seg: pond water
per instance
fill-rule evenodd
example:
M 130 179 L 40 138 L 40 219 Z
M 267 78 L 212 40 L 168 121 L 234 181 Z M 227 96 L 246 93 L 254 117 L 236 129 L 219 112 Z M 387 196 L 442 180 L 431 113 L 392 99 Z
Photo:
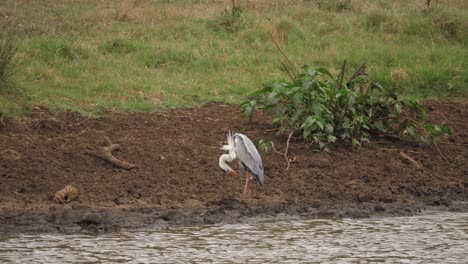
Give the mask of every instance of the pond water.
M 327 220 L 323 219 L 267 222 L 251 224 L 236 224 L 190 227 L 177 227 L 161 231 L 123 232 L 93 236 L 85 235 L 39 234 L 0 238 L 0 263 L 169 263 L 210 263 L 243 263 L 247 262 L 258 263 L 274 262 L 289 263 L 307 262 L 312 263 L 366 263 L 370 262 L 403 263 L 468 263 L 468 213 L 434 212 L 430 214 L 408 217 Z

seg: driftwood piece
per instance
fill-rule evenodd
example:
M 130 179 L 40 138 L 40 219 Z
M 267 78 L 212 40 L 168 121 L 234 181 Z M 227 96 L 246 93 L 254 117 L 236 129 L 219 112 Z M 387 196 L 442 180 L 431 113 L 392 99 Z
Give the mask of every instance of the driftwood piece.
M 400 156 L 411 163 L 416 169 L 421 170 L 423 169 L 422 165 L 407 154 L 405 152 L 401 151 L 399 153 Z
M 77 188 L 72 185 L 66 185 L 63 189 L 57 192 L 54 197 L 53 200 L 59 203 L 67 203 L 72 201 L 76 199 L 77 198 L 79 193 Z
M 86 151 L 86 153 L 95 156 L 111 163 L 116 166 L 124 169 L 129 170 L 135 167 L 136 167 L 136 165 L 125 161 L 120 160 L 114 157 L 112 153 L 114 151 L 120 149 L 120 145 L 116 144 L 113 144 L 109 138 L 110 137 L 104 136 L 107 146 L 101 147 L 99 147 L 97 151 Z

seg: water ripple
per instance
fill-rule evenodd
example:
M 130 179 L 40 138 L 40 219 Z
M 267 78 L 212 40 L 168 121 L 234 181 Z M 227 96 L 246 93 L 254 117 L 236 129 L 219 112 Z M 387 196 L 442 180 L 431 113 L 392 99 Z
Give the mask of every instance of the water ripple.
M 269 262 L 296 263 L 300 262 L 317 263 L 329 262 L 338 263 L 371 263 L 375 262 L 396 263 L 465 263 L 468 258 L 468 214 L 456 213 L 434 213 L 434 214 L 411 217 L 378 218 L 362 219 L 285 221 L 251 224 L 241 224 L 195 227 L 178 227 L 163 231 L 145 232 L 126 232 L 96 236 L 48 234 L 36 235 L 23 235 L 16 237 L 0 238 L 0 262 L 5 263 L 190 263 L 208 262 L 223 263 L 264 263 Z

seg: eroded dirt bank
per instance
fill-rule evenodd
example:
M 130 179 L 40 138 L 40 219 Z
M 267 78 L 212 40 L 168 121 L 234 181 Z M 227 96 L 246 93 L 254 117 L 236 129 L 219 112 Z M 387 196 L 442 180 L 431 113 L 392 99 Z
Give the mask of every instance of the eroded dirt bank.
M 199 108 L 174 110 L 162 113 L 108 114 L 103 117 L 91 119 L 72 113 L 51 114 L 46 109 L 37 107 L 29 119 L 13 122 L 4 119 L 0 124 L 0 218 L 0 232 L 51 232 L 110 231 L 125 228 L 161 228 L 176 224 L 206 224 L 243 221 L 266 217 L 284 218 L 290 216 L 319 217 L 364 217 L 376 214 L 391 215 L 412 214 L 433 206 L 456 211 L 468 211 L 468 135 L 467 102 L 449 103 L 427 102 L 429 120 L 447 123 L 454 128 L 453 138 L 440 145 L 440 154 L 435 148 L 387 138 L 375 139 L 373 143 L 356 150 L 337 148 L 330 153 L 316 152 L 307 146 L 293 140 L 289 156 L 296 158 L 290 169 L 286 172 L 284 157 L 276 153 L 262 153 L 266 175 L 266 186 L 262 188 L 252 181 L 250 196 L 242 197 L 243 179 L 221 174 L 217 164 L 221 146 L 229 130 L 246 133 L 255 143 L 260 139 L 273 140 L 278 150 L 284 150 L 284 145 L 275 138 L 266 116 L 256 116 L 250 125 L 237 106 L 210 104 Z M 104 144 L 104 135 L 122 147 L 114 154 L 118 158 L 138 165 L 130 171 L 117 168 L 111 164 L 86 153 Z M 68 184 L 72 184 L 79 189 L 78 199 L 67 204 L 59 204 L 52 199 L 55 193 Z M 398 154 L 403 151 L 423 166 L 419 169 Z

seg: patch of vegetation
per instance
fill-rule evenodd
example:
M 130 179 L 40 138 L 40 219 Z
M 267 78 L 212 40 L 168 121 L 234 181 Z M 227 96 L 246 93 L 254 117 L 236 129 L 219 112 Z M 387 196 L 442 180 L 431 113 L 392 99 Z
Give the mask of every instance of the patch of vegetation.
M 211 29 L 216 32 L 224 31 L 232 33 L 237 32 L 244 28 L 244 23 L 242 15 L 243 10 L 240 5 L 236 5 L 234 1 L 233 2 L 231 10 L 225 9 L 220 16 L 210 22 Z
M 161 68 L 168 65 L 173 64 L 180 65 L 191 62 L 195 61 L 196 59 L 195 55 L 189 51 L 173 49 L 169 48 L 171 49 L 158 50 L 153 53 L 149 55 L 145 53 L 142 58 L 145 66 L 152 68 Z
M 56 59 L 71 61 L 79 59 L 85 59 L 89 56 L 86 51 L 75 46 L 73 42 L 55 38 L 49 39 L 44 39 L 38 42 L 38 56 L 44 61 L 50 64 L 54 63 Z
M 101 45 L 102 50 L 106 53 L 117 54 L 125 54 L 130 53 L 136 50 L 135 46 L 130 40 L 126 39 L 117 39 L 113 40 L 109 40 L 103 43 L 102 47 Z
M 34 104 L 44 104 L 56 111 L 72 110 L 88 114 L 99 113 L 102 108 L 115 111 L 125 111 L 194 105 L 209 101 L 238 103 L 268 80 L 281 78 L 284 68 L 278 62 L 278 54 L 270 39 L 270 33 L 298 65 L 309 63 L 337 72 L 344 57 L 348 58 L 350 68 L 359 66 L 364 60 L 373 67 L 368 70 L 369 77 L 387 87 L 394 87 L 399 95 L 407 98 L 462 97 L 468 96 L 467 82 L 468 76 L 466 55 L 468 11 L 464 0 L 433 1 L 430 12 L 424 13 L 413 1 L 321 0 L 284 1 L 278 0 L 235 1 L 233 9 L 231 0 L 210 1 L 206 0 L 121 1 L 117 4 L 110 0 L 96 1 L 91 5 L 89 0 L 60 1 L 30 1 L 18 8 L 18 0 L 1 0 L 0 25 L 8 25 L 8 33 L 14 40 L 17 51 L 15 58 L 28 63 L 21 63 L 21 73 L 12 77 L 10 86 L 18 86 L 22 92 L 14 94 L 14 100 L 4 93 L 0 97 L 0 112 L 18 114 Z M 134 103 L 134 95 L 144 94 L 147 101 Z
M 18 48 L 14 45 L 12 40 L 5 37 L 1 37 L 0 40 L 0 91 L 4 90 L 4 89 L 8 88 L 10 79 L 14 74 L 18 72 L 19 68 L 19 61 L 15 58 Z
M 325 9 L 329 11 L 338 12 L 342 12 L 351 10 L 352 8 L 351 0 L 321 0 L 318 2 L 318 6 L 323 9 Z
M 289 133 L 300 132 L 304 140 L 315 142 L 322 149 L 326 149 L 331 143 L 342 142 L 349 145 L 356 146 L 369 141 L 372 135 L 379 134 L 387 134 L 417 138 L 429 143 L 437 143 L 442 136 L 448 136 L 451 132 L 451 128 L 426 123 L 424 107 L 416 100 L 401 100 L 391 91 L 368 79 L 364 64 L 345 82 L 346 61 L 339 75 L 335 77 L 327 70 L 322 68 L 314 69 L 307 66 L 303 66 L 303 72 L 291 81 L 280 80 L 271 82 L 253 94 L 253 99 L 241 104 L 246 115 L 251 116 L 256 108 L 268 112 L 274 118 L 272 124 L 278 127 L 278 134 Z
M 444 13 L 441 13 L 434 18 L 433 23 L 435 28 L 441 35 L 447 39 L 452 40 L 456 40 L 458 39 L 461 32 L 461 22 L 455 17 L 448 15 Z
M 282 20 L 277 24 L 276 29 L 277 32 L 280 36 L 280 38 L 285 40 L 289 42 L 290 41 L 301 41 L 305 39 L 304 33 L 301 29 L 301 28 L 287 20 Z
M 260 139 L 258 143 L 258 147 L 261 152 L 265 152 L 266 153 L 271 151 L 275 149 L 274 144 L 272 141 L 266 141 L 262 139 Z

